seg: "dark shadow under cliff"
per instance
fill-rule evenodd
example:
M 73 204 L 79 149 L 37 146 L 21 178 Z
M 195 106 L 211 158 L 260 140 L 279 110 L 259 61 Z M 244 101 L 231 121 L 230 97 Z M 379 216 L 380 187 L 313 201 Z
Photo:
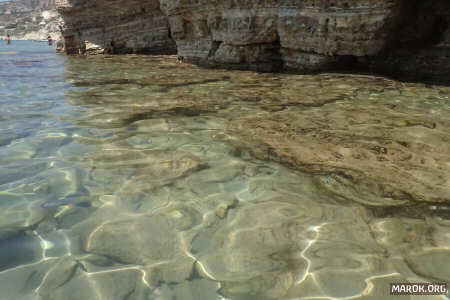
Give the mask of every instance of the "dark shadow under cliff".
M 450 85 L 450 1 L 446 0 L 425 1 L 421 0 L 406 0 L 404 2 L 394 31 L 384 50 L 375 56 L 358 58 L 356 65 L 358 69 L 368 71 L 386 74 L 400 79 L 440 82 Z

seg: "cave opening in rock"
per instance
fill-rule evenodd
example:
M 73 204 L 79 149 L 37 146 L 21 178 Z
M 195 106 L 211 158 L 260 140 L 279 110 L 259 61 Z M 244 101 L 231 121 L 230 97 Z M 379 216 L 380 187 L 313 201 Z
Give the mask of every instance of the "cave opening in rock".
M 450 2 L 446 0 L 431 1 L 415 0 L 409 0 L 403 2 L 399 9 L 399 16 L 394 31 L 390 40 L 386 47 L 386 51 L 399 50 L 413 51 L 435 46 L 441 42 L 448 28 L 450 20 Z

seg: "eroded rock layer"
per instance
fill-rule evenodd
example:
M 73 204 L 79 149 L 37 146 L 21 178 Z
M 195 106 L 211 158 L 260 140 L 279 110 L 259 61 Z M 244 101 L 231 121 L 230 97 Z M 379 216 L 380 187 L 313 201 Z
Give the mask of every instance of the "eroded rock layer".
M 65 20 L 65 25 L 62 31 L 65 41 L 65 51 L 70 54 L 79 53 L 90 53 L 94 54 L 105 53 L 119 54 L 126 53 L 175 53 L 175 44 L 171 38 L 166 16 L 159 10 L 159 1 L 155 0 L 139 1 L 111 1 L 58 0 L 58 10 Z
M 198 1 L 194 4 L 189 1 L 170 1 L 161 1 L 169 18 L 174 37 L 177 41 L 179 55 L 206 62 L 255 67 L 262 66 L 277 67 L 277 62 L 289 69 L 315 70 L 330 66 L 339 61 L 339 56 L 353 55 L 358 56 L 373 55 L 383 48 L 398 12 L 399 5 L 394 1 L 350 1 L 333 3 L 328 1 L 238 1 Z
M 63 31 L 67 53 L 135 53 L 172 52 L 177 49 L 179 55 L 190 61 L 210 65 L 270 71 L 281 69 L 299 71 L 315 71 L 346 68 L 404 74 L 437 79 L 450 78 L 450 3 L 445 0 L 430 1 L 418 0 L 413 1 L 397 0 L 356 0 L 340 1 L 318 0 L 223 0 L 151 0 L 141 1 L 99 0 L 95 1 L 75 0 L 58 0 L 59 11 L 67 23 Z

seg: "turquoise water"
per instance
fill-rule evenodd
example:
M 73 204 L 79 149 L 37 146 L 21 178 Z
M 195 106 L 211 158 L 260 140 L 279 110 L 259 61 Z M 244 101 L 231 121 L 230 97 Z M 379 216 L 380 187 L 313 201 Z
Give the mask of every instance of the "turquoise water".
M 46 43 L 14 41 L 9 47 L 0 42 L 0 300 L 121 299 L 218 299 L 449 299 L 444 296 L 389 297 L 389 283 L 402 281 L 417 282 L 450 281 L 450 222 L 444 205 L 442 214 L 395 213 L 381 212 L 361 204 L 369 200 L 346 201 L 325 189 L 313 175 L 292 170 L 269 160 L 257 159 L 231 141 L 240 138 L 229 131 L 230 119 L 260 116 L 279 107 L 253 100 L 264 95 L 290 97 L 292 92 L 306 97 L 317 89 L 313 84 L 320 77 L 202 69 L 176 62 L 174 57 L 142 57 L 134 56 L 81 58 L 58 55 Z M 393 93 L 392 81 L 373 81 L 378 93 L 367 94 L 367 85 L 361 85 L 362 96 L 384 101 L 412 106 L 418 116 L 434 109 L 441 120 L 449 120 L 448 89 L 444 87 L 394 84 L 402 93 Z M 279 90 L 280 82 L 290 82 L 295 86 L 303 84 L 302 89 Z M 345 80 L 338 77 L 334 86 Z M 421 100 L 416 106 L 413 97 Z

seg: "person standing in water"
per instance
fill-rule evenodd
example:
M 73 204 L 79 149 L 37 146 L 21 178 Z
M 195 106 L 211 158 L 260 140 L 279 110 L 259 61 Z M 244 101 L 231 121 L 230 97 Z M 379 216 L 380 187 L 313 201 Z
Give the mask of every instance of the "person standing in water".
M 49 47 L 50 46 L 53 44 L 53 41 L 50 35 L 48 35 L 47 39 Z
M 9 45 L 11 43 L 11 39 L 9 34 L 7 34 L 6 39 L 5 39 L 7 44 Z

